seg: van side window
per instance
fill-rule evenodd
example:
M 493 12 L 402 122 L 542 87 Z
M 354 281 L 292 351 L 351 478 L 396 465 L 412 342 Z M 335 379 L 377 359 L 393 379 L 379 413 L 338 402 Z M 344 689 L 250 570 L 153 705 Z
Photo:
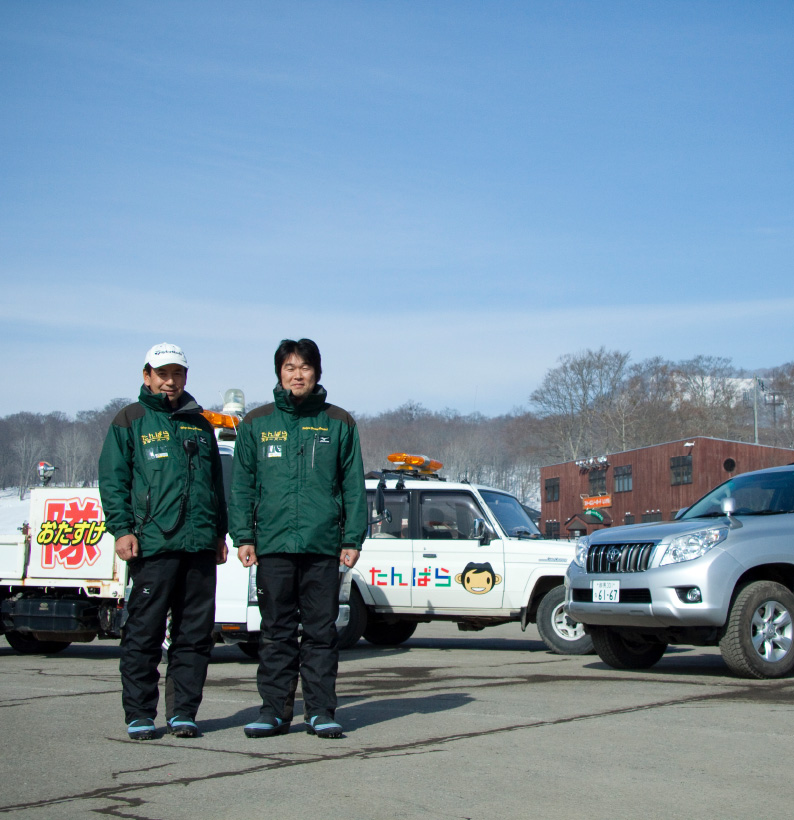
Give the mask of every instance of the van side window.
M 421 539 L 454 539 L 471 540 L 474 518 L 486 518 L 473 497 L 465 493 L 454 493 L 450 492 L 438 493 L 428 492 L 421 495 L 420 507 L 421 515 Z
M 368 538 L 410 538 L 409 513 L 409 497 L 407 492 L 391 492 L 387 490 L 385 494 L 386 508 L 391 514 L 391 521 L 382 520 L 376 523 L 370 523 L 368 530 Z M 375 492 L 367 491 L 368 521 L 372 521 L 374 510 Z

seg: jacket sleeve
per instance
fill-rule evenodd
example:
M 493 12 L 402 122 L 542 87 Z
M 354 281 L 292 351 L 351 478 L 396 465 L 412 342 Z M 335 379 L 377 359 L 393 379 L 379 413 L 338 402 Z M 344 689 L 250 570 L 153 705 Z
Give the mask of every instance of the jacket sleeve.
M 342 547 L 360 550 L 366 535 L 367 525 L 367 500 L 362 457 L 357 426 L 353 424 L 344 438 L 340 456 L 341 485 L 344 516 L 344 530 Z
M 213 431 L 212 436 L 212 472 L 213 490 L 218 501 L 219 516 L 216 525 L 216 533 L 219 538 L 225 538 L 228 530 L 228 515 L 224 489 L 222 463 L 220 454 L 217 443 Z
M 108 530 L 116 539 L 135 531 L 135 521 L 132 503 L 132 492 L 134 440 L 131 428 L 119 425 L 114 422 L 109 429 L 100 456 L 98 470 L 99 490 Z
M 256 447 L 252 423 L 244 421 L 239 427 L 235 448 L 229 509 L 229 531 L 235 547 L 245 544 L 255 544 L 255 511 L 257 499 L 256 476 Z

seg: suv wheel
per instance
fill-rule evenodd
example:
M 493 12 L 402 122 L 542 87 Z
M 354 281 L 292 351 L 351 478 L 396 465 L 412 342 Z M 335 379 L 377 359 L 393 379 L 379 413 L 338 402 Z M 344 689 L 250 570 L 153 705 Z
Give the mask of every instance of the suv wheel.
M 564 611 L 563 606 L 565 598 L 565 590 L 564 585 L 560 585 L 550 590 L 542 599 L 538 608 L 536 625 L 541 638 L 549 650 L 557 654 L 578 655 L 585 655 L 593 652 L 593 643 L 591 637 L 585 633 L 583 624 L 573 620 Z
M 628 670 L 646 669 L 655 665 L 665 653 L 668 645 L 664 642 L 652 640 L 637 636 L 628 637 L 607 627 L 601 626 L 590 626 L 590 633 L 596 651 L 602 661 L 615 669 Z
M 748 678 L 777 678 L 788 674 L 794 667 L 794 595 L 787 587 L 774 582 L 759 581 L 749 584 L 740 591 L 731 607 L 723 636 L 720 641 L 720 649 L 725 662 L 734 674 Z

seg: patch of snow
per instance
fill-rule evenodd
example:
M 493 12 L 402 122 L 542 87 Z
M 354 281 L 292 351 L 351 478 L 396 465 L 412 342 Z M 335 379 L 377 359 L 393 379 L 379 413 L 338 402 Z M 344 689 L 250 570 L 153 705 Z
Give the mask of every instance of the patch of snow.
M 29 520 L 30 504 L 30 494 L 26 491 L 24 500 L 20 501 L 18 488 L 0 489 L 0 534 L 16 534 L 18 528 L 25 522 Z

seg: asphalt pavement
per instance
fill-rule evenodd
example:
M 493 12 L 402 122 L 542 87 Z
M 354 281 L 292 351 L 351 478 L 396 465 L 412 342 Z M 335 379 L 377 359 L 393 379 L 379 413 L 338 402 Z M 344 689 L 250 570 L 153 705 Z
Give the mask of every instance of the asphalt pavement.
M 398 648 L 376 648 L 363 641 L 342 655 L 338 687 L 344 738 L 326 741 L 304 733 L 300 699 L 290 734 L 269 739 L 247 740 L 241 727 L 257 716 L 256 663 L 231 646 L 215 648 L 199 719 L 202 736 L 191 740 L 164 735 L 148 743 L 127 740 L 121 709 L 117 642 L 76 644 L 55 656 L 21 656 L 0 639 L 0 813 L 26 820 L 52 820 L 98 816 L 154 820 L 373 820 L 533 818 L 747 818 L 788 816 L 794 793 L 791 776 L 794 681 L 747 681 L 731 677 L 715 649 L 675 648 L 651 671 L 626 673 L 609 669 L 595 656 L 573 657 L 550 654 L 533 631 L 525 634 L 514 624 L 472 633 L 459 633 L 453 624 L 421 624 L 413 638 Z

